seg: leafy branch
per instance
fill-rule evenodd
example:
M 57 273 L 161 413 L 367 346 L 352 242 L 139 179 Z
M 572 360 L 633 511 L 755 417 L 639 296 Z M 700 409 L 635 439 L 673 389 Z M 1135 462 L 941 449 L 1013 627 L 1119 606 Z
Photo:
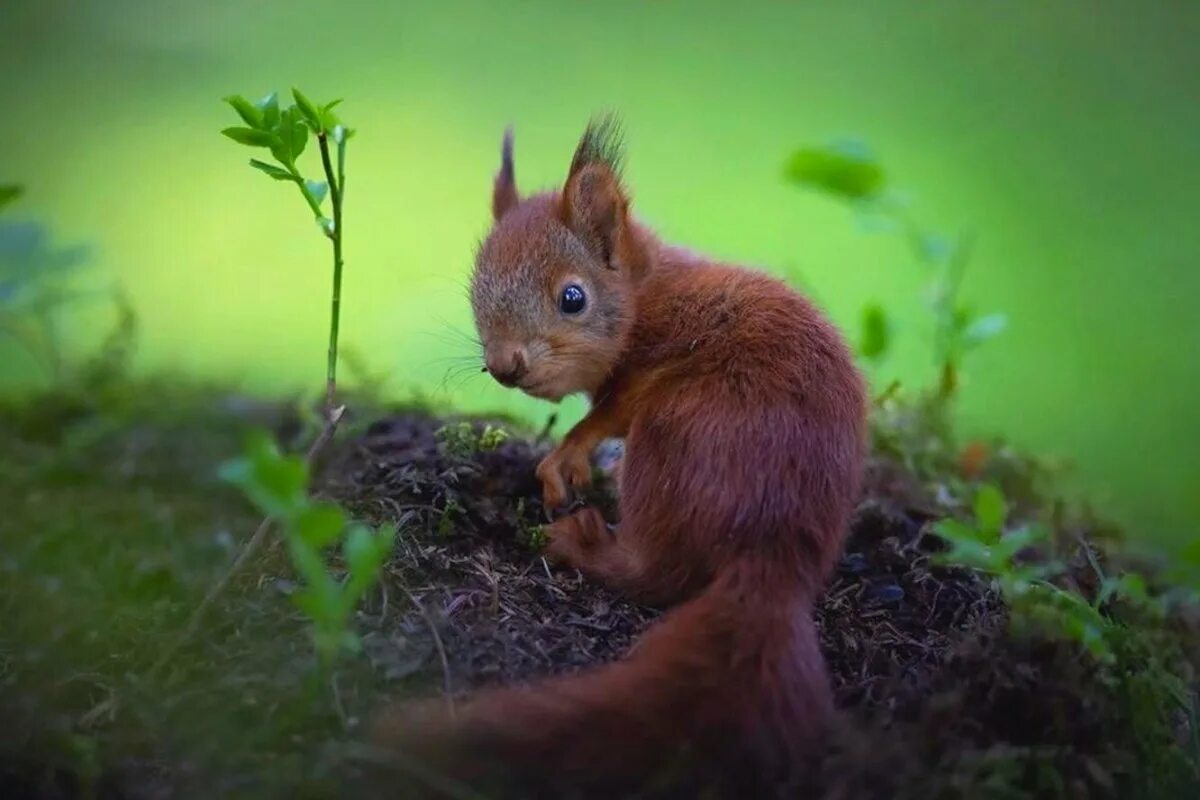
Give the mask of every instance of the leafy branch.
M 973 236 L 962 235 L 952 239 L 941 236 L 917 222 L 899 196 L 888 189 L 885 171 L 866 146 L 856 142 L 840 142 L 826 147 L 802 148 L 794 153 L 785 166 L 785 178 L 798 185 L 816 190 L 850 205 L 866 228 L 896 231 L 903 236 L 917 260 L 928 268 L 932 276 L 927 291 L 934 322 L 933 346 L 935 362 L 939 370 L 936 398 L 945 402 L 955 395 L 959 386 L 962 361 L 968 353 L 1003 331 L 1007 325 L 1007 316 L 999 313 L 979 315 L 961 299 L 961 287 L 973 251 Z M 889 349 L 890 325 L 885 310 L 877 303 L 870 303 L 862 311 L 860 354 L 872 361 L 881 360 Z
M 226 128 L 221 132 L 233 141 L 246 146 L 266 149 L 274 158 L 275 164 L 253 158 L 249 160 L 249 165 L 275 180 L 293 183 L 298 189 L 320 229 L 331 242 L 333 263 L 330 323 L 326 370 L 325 413 L 327 422 L 334 418 L 336 407 L 336 381 L 343 265 L 345 174 L 346 144 L 355 132 L 341 123 L 334 111 L 341 99 L 321 105 L 315 104 L 297 89 L 293 89 L 294 104 L 281 109 L 275 92 L 254 104 L 239 94 L 224 98 L 246 125 Z M 324 176 L 324 181 L 306 178 L 297 165 L 297 160 L 306 149 L 310 134 L 316 137 Z M 326 216 L 322 209 L 327 196 L 332 208 L 332 218 Z M 336 168 L 330 149 L 330 139 L 336 147 Z
M 338 347 L 343 268 L 345 169 L 347 141 L 355 134 L 333 113 L 340 100 L 317 105 L 297 89 L 293 89 L 294 104 L 281 108 L 277 93 L 271 93 L 254 104 L 239 94 L 224 98 L 245 125 L 224 128 L 222 134 L 240 145 L 267 150 L 275 163 L 251 157 L 249 165 L 273 180 L 295 184 L 323 235 L 330 241 L 332 253 L 332 285 L 322 429 L 304 458 L 281 456 L 263 436 L 251 441 L 242 459 L 227 466 L 223 474 L 246 492 L 266 515 L 230 568 L 216 581 L 193 612 L 176 645 L 165 651 L 150 670 L 156 673 L 196 631 L 206 611 L 267 537 L 274 523 L 281 523 L 293 564 L 307 584 L 297 601 L 314 622 L 314 638 L 323 663 L 328 664 L 337 650 L 352 639 L 346 627 L 349 614 L 362 592 L 374 581 L 391 546 L 394 531 L 372 534 L 364 525 L 347 525 L 341 511 L 334 506 L 310 503 L 306 495 L 309 471 L 337 430 L 346 407 L 336 404 Z M 339 589 L 332 584 L 321 557 L 322 549 L 339 541 L 350 565 L 350 582 Z M 306 177 L 298 162 L 312 136 L 317 141 L 324 181 Z M 332 208 L 330 218 L 322 211 L 327 198 Z M 331 154 L 330 140 L 337 151 Z

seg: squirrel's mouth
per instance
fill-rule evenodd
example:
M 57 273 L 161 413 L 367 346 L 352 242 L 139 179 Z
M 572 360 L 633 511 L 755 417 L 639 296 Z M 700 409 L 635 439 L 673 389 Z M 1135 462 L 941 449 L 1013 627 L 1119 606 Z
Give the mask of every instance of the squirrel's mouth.
M 526 394 L 536 398 L 556 402 L 560 401 L 565 393 L 556 390 L 554 386 L 542 381 L 524 381 L 518 384 L 518 388 Z

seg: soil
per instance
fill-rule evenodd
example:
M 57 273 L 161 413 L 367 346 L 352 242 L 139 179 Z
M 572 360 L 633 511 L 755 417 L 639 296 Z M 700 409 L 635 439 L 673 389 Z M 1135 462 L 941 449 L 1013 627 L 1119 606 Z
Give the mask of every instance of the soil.
M 877 456 L 869 466 L 866 488 L 835 575 L 816 612 L 825 657 L 844 722 L 814 782 L 800 796 L 859 797 L 916 796 L 937 785 L 928 773 L 941 768 L 968 793 L 997 774 L 1007 788 L 1040 791 L 1038 769 L 1049 763 L 1066 789 L 1102 796 L 1116 791 L 1118 780 L 1109 771 L 1128 767 L 1110 760 L 1106 691 L 1075 647 L 1010 638 L 1007 611 L 991 582 L 972 570 L 933 566 L 931 556 L 943 547 L 928 525 L 946 511 L 896 462 Z M 408 414 L 378 421 L 328 468 L 324 490 L 363 517 L 377 522 L 403 520 L 411 531 L 389 569 L 405 581 L 422 606 L 397 616 L 402 639 L 381 631 L 367 635 L 375 666 L 394 675 L 418 672 L 454 692 L 573 670 L 619 657 L 659 613 L 624 600 L 572 573 L 552 572 L 524 541 L 543 517 L 533 467 L 550 446 L 517 439 L 467 459 L 448 457 L 433 436 L 440 419 Z M 611 485 L 602 481 L 590 502 L 611 502 Z M 433 631 L 438 631 L 447 662 L 442 664 Z M 455 508 L 452 529 L 444 523 L 445 508 Z
M 781 787 L 781 797 L 1127 797 L 1140 780 L 1137 745 L 1129 743 L 1110 681 L 1078 647 L 1011 635 L 1007 610 L 991 582 L 972 570 L 936 566 L 931 557 L 942 548 L 929 523 L 949 511 L 946 502 L 894 458 L 877 455 L 870 462 L 864 494 L 835 575 L 815 614 L 842 720 L 804 787 Z M 545 520 L 533 468 L 551 444 L 542 437 L 510 438 L 492 450 L 454 456 L 436 436 L 446 419 L 415 411 L 381 417 L 325 457 L 314 489 L 370 523 L 398 523 L 397 547 L 378 591 L 357 615 L 367 687 L 345 701 L 368 710 L 398 697 L 466 692 L 488 685 L 530 680 L 619 658 L 661 612 L 629 602 L 569 571 L 552 571 L 537 552 L 538 526 Z M 106 797 L 175 797 L 179 774 L 200 766 L 126 761 L 104 772 L 100 794 Z M 80 797 L 79 782 L 57 774 L 50 792 L 44 774 L 0 755 L 0 793 L 7 797 Z M 612 511 L 611 449 L 588 501 Z M 276 548 L 250 583 L 287 571 Z M 1087 561 L 1076 552 L 1077 581 L 1088 584 Z

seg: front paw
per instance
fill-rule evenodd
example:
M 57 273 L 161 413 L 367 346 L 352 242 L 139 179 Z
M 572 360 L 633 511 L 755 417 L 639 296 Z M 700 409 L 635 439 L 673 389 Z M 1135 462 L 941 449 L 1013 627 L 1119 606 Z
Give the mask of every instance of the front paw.
M 574 490 L 582 489 L 591 484 L 591 468 L 588 453 L 581 449 L 569 446 L 559 446 L 542 460 L 536 470 L 536 476 L 541 481 L 543 489 L 543 504 L 548 516 L 554 510 L 566 506 Z

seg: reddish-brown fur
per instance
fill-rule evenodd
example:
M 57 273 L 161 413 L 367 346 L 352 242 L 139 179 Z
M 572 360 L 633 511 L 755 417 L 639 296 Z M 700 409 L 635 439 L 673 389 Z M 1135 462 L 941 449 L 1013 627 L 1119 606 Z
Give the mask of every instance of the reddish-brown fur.
M 517 386 L 551 400 L 579 390 L 592 396 L 592 409 L 538 468 L 548 508 L 558 507 L 589 478 L 588 454 L 604 437 L 626 438 L 620 486 L 620 523 L 615 535 L 593 508 L 578 511 L 550 525 L 547 555 L 635 598 L 674 608 L 618 663 L 524 687 L 487 691 L 468 701 L 453 719 L 434 706 L 392 714 L 381 728 L 383 741 L 456 777 L 477 783 L 508 779 L 523 787 L 555 785 L 609 792 L 641 787 L 677 766 L 676 775 L 738 791 L 797 777 L 790 772 L 818 741 L 833 706 L 810 612 L 839 550 L 858 491 L 863 449 L 865 405 L 862 383 L 840 334 L 807 300 L 773 278 L 666 246 L 631 218 L 617 171 L 614 129 L 605 124 L 588 128 L 562 191 L 518 199 L 508 138 L 493 200 L 496 225 L 479 253 L 471 298 L 492 371 L 519 363 Z M 589 307 L 577 320 L 558 313 L 556 302 L 567 280 L 586 288 Z

